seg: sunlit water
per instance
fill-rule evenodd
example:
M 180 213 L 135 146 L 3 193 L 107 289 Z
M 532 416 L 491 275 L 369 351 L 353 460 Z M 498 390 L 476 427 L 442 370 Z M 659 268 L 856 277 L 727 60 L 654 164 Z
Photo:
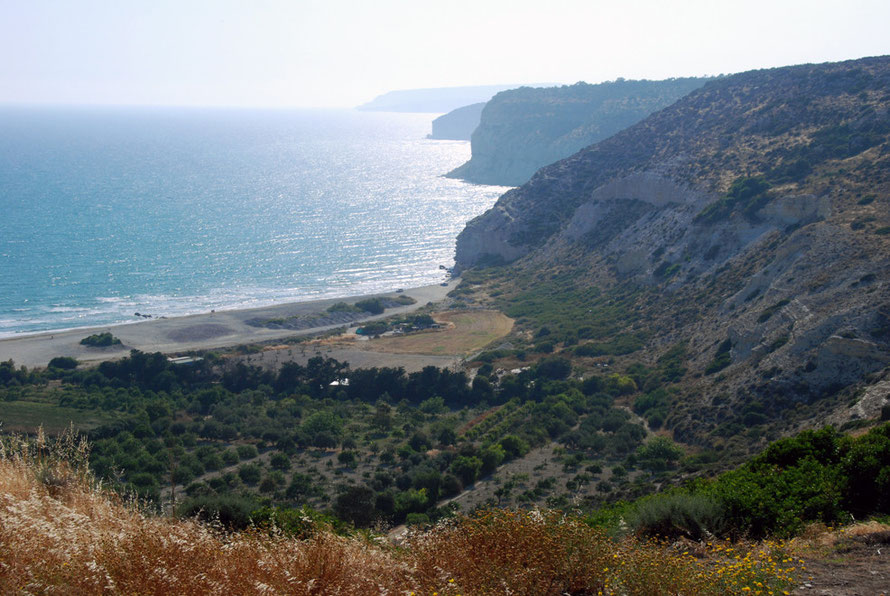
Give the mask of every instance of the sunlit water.
M 444 276 L 439 266 L 452 264 L 455 240 L 464 223 L 490 206 L 506 188 L 470 185 L 440 176 L 469 158 L 469 143 L 425 140 L 433 115 L 368 113 L 349 111 L 273 111 L 154 109 L 44 109 L 4 108 L 0 110 L 0 335 L 135 321 L 134 312 L 170 316 L 307 299 L 385 291 L 440 282 Z

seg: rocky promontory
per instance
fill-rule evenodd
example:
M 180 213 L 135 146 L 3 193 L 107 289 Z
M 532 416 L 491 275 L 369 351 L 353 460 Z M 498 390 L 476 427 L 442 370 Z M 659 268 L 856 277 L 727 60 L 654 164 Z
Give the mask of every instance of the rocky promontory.
M 445 140 L 470 140 L 473 132 L 479 124 L 482 111 L 485 106 L 485 101 L 458 108 L 433 120 L 432 125 L 432 133 L 427 138 Z
M 569 156 L 581 149 L 606 138 L 635 123 L 650 114 L 669 105 L 706 82 L 704 78 L 678 78 L 661 81 L 635 81 L 621 80 L 593 85 L 581 82 L 570 86 L 536 88 L 524 87 L 499 93 L 484 106 L 479 124 L 472 136 L 472 159 L 451 172 L 447 176 L 482 184 L 517 186 L 526 182 L 539 168 Z

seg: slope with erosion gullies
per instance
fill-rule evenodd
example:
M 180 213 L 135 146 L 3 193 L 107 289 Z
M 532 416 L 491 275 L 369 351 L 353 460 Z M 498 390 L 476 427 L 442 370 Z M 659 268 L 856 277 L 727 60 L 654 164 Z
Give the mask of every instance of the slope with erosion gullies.
M 570 86 L 539 88 L 524 87 L 499 93 L 484 106 L 478 128 L 471 133 L 472 159 L 449 173 L 449 177 L 459 178 L 476 183 L 515 186 L 525 183 L 541 167 L 566 157 L 635 123 L 650 114 L 669 105 L 706 82 L 705 78 L 678 78 L 661 81 L 629 81 L 621 80 L 593 85 L 580 82 Z
M 665 423 L 681 441 L 707 443 L 749 432 L 760 425 L 834 423 L 874 416 L 885 402 L 890 383 L 882 380 L 890 357 L 890 56 L 830 64 L 799 66 L 744 73 L 717 80 L 631 128 L 538 172 L 529 183 L 504 195 L 490 211 L 469 223 L 458 239 L 458 269 L 510 260 L 506 275 L 486 274 L 488 294 L 503 307 L 513 308 L 545 286 L 555 300 L 596 288 L 603 294 L 562 321 L 550 318 L 548 328 L 565 352 L 586 355 L 611 352 L 594 346 L 632 345 L 626 362 L 652 362 L 671 346 L 683 345 L 689 358 L 681 398 L 676 398 Z M 620 302 L 623 313 L 607 325 L 585 324 L 585 318 L 596 319 L 600 310 Z M 532 333 L 542 318 L 531 312 L 519 325 Z

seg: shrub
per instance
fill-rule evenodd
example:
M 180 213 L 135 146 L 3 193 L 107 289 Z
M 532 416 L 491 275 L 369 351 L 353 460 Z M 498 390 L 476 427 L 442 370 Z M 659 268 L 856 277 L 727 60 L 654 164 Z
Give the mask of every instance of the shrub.
M 360 300 L 355 303 L 355 307 L 363 311 L 373 314 L 382 314 L 385 309 L 383 304 L 379 298 L 369 298 L 368 299 Z
M 721 506 L 715 499 L 702 495 L 682 493 L 656 495 L 639 502 L 632 514 L 628 523 L 638 535 L 658 536 L 672 540 L 682 536 L 694 540 L 700 540 L 709 533 L 714 533 L 720 529 L 722 518 Z
M 729 366 L 732 362 L 730 352 L 732 348 L 732 343 L 730 339 L 727 339 L 719 345 L 714 357 L 710 363 L 705 367 L 705 375 L 710 375 L 720 371 Z
M 371 337 L 378 336 L 390 330 L 390 325 L 384 321 L 372 321 L 357 329 L 356 333 L 360 335 L 370 336 Z
M 357 307 L 341 301 L 334 304 L 326 309 L 328 313 L 347 312 L 361 312 L 361 309 Z
M 190 498 L 182 503 L 177 510 L 178 516 L 189 518 L 194 517 L 206 522 L 218 522 L 225 528 L 231 530 L 240 530 L 246 528 L 250 522 L 250 513 L 258 506 L 253 500 L 245 497 L 230 495 L 215 495 Z
M 258 453 L 257 448 L 253 445 L 238 445 L 237 448 L 237 453 L 238 457 L 242 460 L 246 460 L 251 459 L 257 457 Z
M 668 438 L 658 436 L 651 439 L 645 444 L 639 447 L 636 452 L 637 462 L 642 468 L 656 472 L 666 470 L 674 466 L 676 463 L 684 454 L 683 450 Z
M 105 332 L 103 333 L 90 335 L 80 340 L 80 344 L 92 347 L 106 347 L 121 344 L 121 340 L 115 337 L 109 332 Z
M 48 364 L 48 368 L 54 368 L 66 370 L 71 370 L 76 369 L 79 363 L 75 358 L 69 357 L 63 357 L 59 356 L 52 359 Z
M 535 369 L 536 375 L 540 377 L 552 379 L 563 379 L 567 377 L 571 374 L 572 366 L 570 361 L 565 358 L 557 356 L 543 358 L 537 365 Z
M 357 455 L 355 451 L 348 450 L 346 451 L 342 451 L 338 454 L 337 458 L 340 464 L 350 468 L 354 467 L 357 461 Z
M 257 464 L 246 464 L 239 467 L 238 471 L 238 475 L 245 484 L 253 485 L 259 483 L 262 476 L 262 470 Z
M 478 476 L 483 464 L 482 460 L 474 456 L 457 456 L 451 465 L 451 472 L 460 479 L 465 487 L 474 483 Z
M 742 177 L 735 180 L 725 196 L 704 208 L 694 219 L 694 223 L 705 224 L 713 224 L 727 219 L 735 212 L 740 212 L 750 218 L 770 200 L 768 192 L 770 185 L 763 177 Z
M 529 449 L 528 443 L 521 438 L 515 435 L 507 435 L 500 441 L 500 445 L 505 452 L 507 457 L 512 459 L 523 456 Z
M 283 471 L 287 471 L 291 467 L 290 458 L 286 454 L 278 452 L 271 456 L 270 460 L 270 464 L 274 469 Z
M 425 526 L 430 524 L 430 519 L 428 515 L 423 513 L 410 513 L 406 515 L 405 524 L 409 526 Z

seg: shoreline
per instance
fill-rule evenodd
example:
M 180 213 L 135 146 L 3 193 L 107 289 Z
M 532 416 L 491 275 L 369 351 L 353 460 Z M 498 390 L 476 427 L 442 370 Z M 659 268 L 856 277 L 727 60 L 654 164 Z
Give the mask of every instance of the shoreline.
M 344 326 L 339 324 L 297 330 L 254 327 L 246 323 L 248 319 L 285 317 L 320 312 L 338 302 L 354 303 L 365 298 L 407 295 L 417 300 L 414 304 L 386 309 L 384 313 L 354 320 L 351 324 L 412 312 L 431 302 L 440 302 L 457 284 L 457 279 L 449 279 L 446 287 L 439 284 L 407 289 L 401 293 L 390 292 L 306 301 L 163 318 L 95 327 L 85 327 L 53 332 L 41 332 L 18 337 L 0 338 L 0 361 L 14 360 L 16 366 L 45 367 L 52 358 L 59 356 L 73 357 L 82 363 L 94 363 L 122 358 L 133 348 L 145 352 L 170 353 L 221 348 L 316 333 Z M 123 344 L 104 348 L 94 348 L 80 345 L 80 340 L 90 334 L 111 331 Z

